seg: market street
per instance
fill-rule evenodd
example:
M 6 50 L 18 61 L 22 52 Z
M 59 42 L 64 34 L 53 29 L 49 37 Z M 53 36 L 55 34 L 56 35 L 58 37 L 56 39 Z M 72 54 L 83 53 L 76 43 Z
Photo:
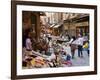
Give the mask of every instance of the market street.
M 89 45 L 90 45 L 89 38 L 89 14 L 73 13 L 55 12 L 39 12 L 23 11 L 22 16 L 23 14 L 23 35 L 22 33 L 23 40 L 22 38 L 23 45 L 22 62 L 23 68 L 38 68 L 61 67 L 65 67 L 82 66 L 89 66 L 90 61 L 89 60 L 89 54 L 90 50 Z M 88 51 L 83 51 L 83 49 L 85 49 Z

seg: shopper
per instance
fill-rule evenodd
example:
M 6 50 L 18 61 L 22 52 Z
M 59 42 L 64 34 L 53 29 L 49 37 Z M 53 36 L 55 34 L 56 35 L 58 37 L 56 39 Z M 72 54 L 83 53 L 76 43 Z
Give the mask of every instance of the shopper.
M 90 54 L 90 44 L 88 40 L 88 50 L 87 51 L 89 57 Z
M 65 43 L 65 46 L 63 48 L 67 55 L 70 55 L 68 56 L 72 57 L 71 51 L 71 48 L 68 42 L 66 45 Z
M 79 34 L 78 37 L 77 41 L 78 47 L 78 57 L 83 57 L 82 48 L 84 39 L 83 38 L 81 34 Z
M 75 43 L 76 37 L 74 36 L 73 35 L 70 41 L 69 41 L 71 49 L 72 59 L 74 59 L 75 51 L 77 47 Z
M 90 53 L 89 48 L 89 44 L 90 46 L 89 41 L 86 41 L 84 45 L 83 46 L 84 50 L 86 50 L 89 57 L 89 51 Z
M 71 59 L 72 57 L 71 50 L 71 46 L 70 48 L 69 43 L 65 44 L 64 50 L 66 54 L 66 57 L 67 65 L 70 66 L 72 65 Z

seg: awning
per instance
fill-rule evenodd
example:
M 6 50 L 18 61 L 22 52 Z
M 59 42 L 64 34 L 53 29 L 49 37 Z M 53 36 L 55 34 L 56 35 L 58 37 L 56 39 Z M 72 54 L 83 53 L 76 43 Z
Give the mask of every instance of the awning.
M 51 27 L 55 26 L 55 24 L 53 24 L 49 27 Z
M 76 22 L 75 26 L 89 26 L 89 25 L 88 21 L 83 22 L 77 23 Z
M 61 26 L 63 24 L 58 24 L 53 27 L 53 28 L 57 28 Z
M 61 25 L 56 25 L 52 28 L 57 28 Z

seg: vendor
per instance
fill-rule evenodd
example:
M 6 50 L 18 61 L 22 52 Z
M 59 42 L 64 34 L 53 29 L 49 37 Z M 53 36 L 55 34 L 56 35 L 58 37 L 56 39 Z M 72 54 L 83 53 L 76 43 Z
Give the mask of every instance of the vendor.
M 28 36 L 26 39 L 26 49 L 27 53 L 25 54 L 29 54 L 27 55 L 31 54 L 32 48 L 31 35 L 29 31 Z

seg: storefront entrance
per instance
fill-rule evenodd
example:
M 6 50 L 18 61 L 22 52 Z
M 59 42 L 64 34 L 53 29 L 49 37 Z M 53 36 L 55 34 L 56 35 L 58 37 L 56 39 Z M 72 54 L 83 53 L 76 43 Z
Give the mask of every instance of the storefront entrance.
M 76 38 L 80 32 L 82 36 L 83 35 L 84 36 L 89 34 L 89 26 L 78 26 L 80 27 L 76 27 Z

